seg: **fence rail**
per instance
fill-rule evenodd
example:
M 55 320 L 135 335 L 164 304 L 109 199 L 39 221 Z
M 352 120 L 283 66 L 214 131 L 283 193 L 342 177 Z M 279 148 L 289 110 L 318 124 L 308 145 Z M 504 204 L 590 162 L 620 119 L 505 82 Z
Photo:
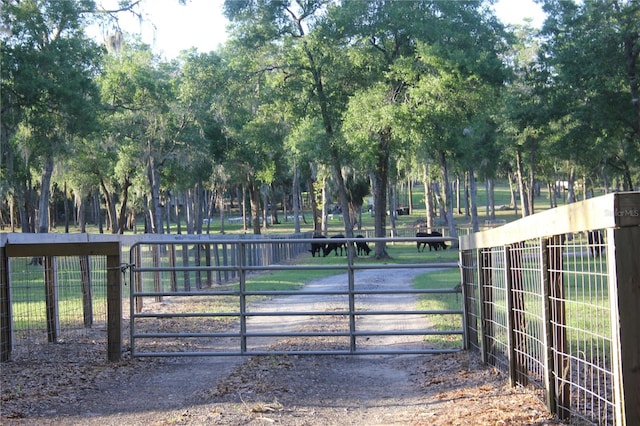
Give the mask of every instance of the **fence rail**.
M 548 409 L 564 420 L 575 418 L 596 424 L 634 424 L 640 417 L 640 323 L 637 318 L 640 299 L 640 192 L 611 194 L 543 212 L 491 230 L 460 237 L 460 252 L 466 313 L 467 345 L 479 350 L 484 361 L 507 373 L 513 385 L 534 386 L 544 390 Z

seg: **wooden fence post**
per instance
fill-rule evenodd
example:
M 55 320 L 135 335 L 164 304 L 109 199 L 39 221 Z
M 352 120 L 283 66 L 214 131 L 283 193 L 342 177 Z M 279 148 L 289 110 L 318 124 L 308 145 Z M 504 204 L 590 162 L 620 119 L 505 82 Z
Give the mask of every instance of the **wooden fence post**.
M 571 405 L 570 392 L 570 379 L 569 375 L 570 361 L 567 355 L 567 343 L 564 278 L 563 271 L 563 254 L 562 245 L 564 241 L 564 236 L 553 236 L 549 251 L 549 286 L 549 298 L 552 328 L 552 344 L 555 355 L 553 360 L 555 401 L 556 413 L 561 420 L 569 418 L 570 414 L 569 409 Z
M 60 329 L 59 316 L 57 270 L 57 259 L 52 256 L 45 256 L 43 261 L 45 294 L 46 315 L 47 333 L 47 338 L 48 342 L 53 343 L 57 342 Z
M 79 256 L 79 263 L 80 269 L 83 305 L 83 309 L 84 327 L 91 328 L 93 324 L 93 301 L 91 277 L 90 258 L 86 256 Z
M 551 344 L 553 337 L 553 331 L 551 319 L 550 292 L 550 284 L 553 280 L 550 270 L 552 265 L 550 246 L 553 246 L 553 239 L 540 238 L 541 276 L 542 280 L 541 284 L 542 302 L 542 317 L 544 325 L 544 333 L 542 337 L 544 352 L 543 366 L 544 370 L 545 401 L 549 412 L 555 413 L 556 409 L 556 397 L 555 388 L 552 371 L 553 369 L 553 348 Z
M 121 268 L 120 270 L 121 260 L 119 243 L 116 243 L 118 250 L 117 254 L 107 254 L 107 321 L 108 325 L 107 348 L 107 356 L 109 361 L 114 362 L 120 361 L 121 357 L 122 341 L 122 291 Z
M 513 286 L 515 281 L 517 286 L 518 281 L 513 270 L 512 259 L 512 252 L 510 244 L 503 247 L 504 264 L 502 270 L 505 280 L 505 293 L 506 315 L 507 341 L 508 367 L 508 377 L 510 386 L 514 387 L 518 384 L 517 373 L 518 370 L 516 344 L 516 326 L 517 322 L 515 317 L 514 306 L 516 298 Z
M 8 259 L 4 246 L 0 246 L 0 362 L 6 362 L 10 360 L 12 345 L 11 312 L 11 305 L 9 287 L 9 268 Z
M 616 412 L 616 425 L 631 425 L 636 423 L 640 417 L 640 322 L 638 318 L 638 310 L 640 306 L 640 226 L 631 226 L 630 227 L 612 228 L 607 229 L 607 257 L 609 276 L 609 293 L 611 308 L 612 348 L 612 368 L 614 380 L 614 397 Z M 635 207 L 628 212 L 638 213 L 639 209 Z

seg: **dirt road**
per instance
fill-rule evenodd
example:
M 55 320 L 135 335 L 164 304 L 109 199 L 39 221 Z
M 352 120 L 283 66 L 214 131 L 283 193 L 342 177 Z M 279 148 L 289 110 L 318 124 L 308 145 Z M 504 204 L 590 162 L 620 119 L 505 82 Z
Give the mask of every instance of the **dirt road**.
M 506 378 L 479 364 L 476 355 L 463 352 L 451 355 L 277 356 L 242 357 L 154 358 L 130 359 L 114 364 L 103 361 L 103 351 L 101 347 L 76 363 L 52 359 L 28 365 L 16 363 L 3 364 L 1 423 L 8 425 L 36 424 L 43 425 L 211 425 L 378 425 L 555 424 L 538 399 L 523 389 L 506 387 Z M 358 271 L 356 286 L 409 286 L 415 271 L 399 269 L 395 271 Z M 278 298 L 263 303 L 272 310 L 296 304 L 296 309 L 335 309 L 336 300 L 307 296 L 293 296 L 285 300 Z M 372 327 L 425 327 L 425 318 L 388 319 L 371 317 Z M 423 345 L 420 337 L 383 337 L 366 342 L 373 347 L 398 344 Z M 369 298 L 366 303 L 376 309 L 413 309 L 413 296 L 402 297 L 404 305 L 387 306 L 388 300 Z M 256 343 L 273 348 L 299 348 L 307 344 L 294 337 Z M 346 277 L 331 277 L 309 283 L 307 288 L 315 289 L 341 285 Z M 274 317 L 255 317 L 266 330 L 280 325 Z M 305 321 L 294 328 L 318 327 L 318 323 Z M 338 344 L 331 338 L 313 344 L 327 345 Z M 333 327 L 328 322 L 321 327 Z

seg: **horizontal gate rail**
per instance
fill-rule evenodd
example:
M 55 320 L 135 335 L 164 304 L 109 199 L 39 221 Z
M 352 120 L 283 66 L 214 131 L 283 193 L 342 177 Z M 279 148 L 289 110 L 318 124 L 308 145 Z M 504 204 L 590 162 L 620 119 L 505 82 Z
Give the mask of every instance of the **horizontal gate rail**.
M 419 309 L 393 308 L 393 298 L 410 298 L 411 304 L 415 303 L 414 297 L 422 295 L 460 294 L 459 280 L 449 288 L 435 289 L 415 289 L 408 283 L 400 283 L 390 288 L 372 289 L 356 283 L 357 272 L 368 270 L 414 270 L 422 272 L 459 268 L 459 262 L 443 262 L 395 264 L 355 264 L 354 250 L 347 250 L 346 263 L 335 265 L 269 263 L 265 264 L 249 264 L 251 256 L 258 257 L 264 255 L 273 247 L 298 246 L 297 252 L 308 252 L 309 244 L 318 243 L 318 238 L 289 239 L 266 239 L 154 241 L 132 244 L 130 265 L 131 299 L 131 354 L 138 357 L 220 356 L 291 354 L 435 354 L 457 352 L 463 348 L 428 348 L 417 336 L 463 336 L 463 309 Z M 297 270 L 320 270 L 333 271 L 342 276 L 332 289 L 268 290 L 247 290 L 246 285 L 247 275 L 257 272 L 290 271 Z M 239 254 L 231 263 L 210 265 L 190 264 L 179 265 L 161 258 L 161 253 L 175 253 L 176 247 L 206 245 L 225 244 Z M 233 290 L 189 289 L 184 290 L 174 283 L 170 286 L 166 283 L 170 276 L 229 271 L 238 275 L 238 288 Z M 340 340 L 345 349 L 337 349 L 331 346 L 321 349 L 314 348 L 302 350 L 296 348 L 284 350 L 270 346 L 278 343 L 278 338 L 327 338 Z M 334 238 L 319 241 L 351 245 L 357 242 L 382 242 L 394 244 L 452 240 L 448 238 Z M 412 341 L 408 347 L 386 349 L 384 344 L 367 348 L 358 342 L 356 338 L 373 338 L 383 339 L 392 336 L 405 336 Z M 437 330 L 429 327 L 427 317 L 433 315 L 458 316 L 460 327 L 449 330 Z M 234 307 L 231 311 L 212 308 L 189 308 L 202 300 L 214 301 L 219 298 L 231 298 Z M 163 312 L 160 306 L 143 310 L 141 299 L 150 299 L 166 304 L 183 303 L 183 312 Z M 300 303 L 311 295 L 314 303 L 330 303 L 329 310 L 296 309 L 286 303 Z M 189 350 L 188 343 L 176 350 L 176 342 L 191 339 L 208 339 L 205 350 Z M 249 302 L 255 298 L 270 298 L 281 297 L 283 309 L 259 302 L 259 309 Z M 189 328 L 199 321 L 204 321 L 212 328 L 225 326 L 229 329 L 194 330 Z M 398 321 L 410 323 L 415 326 L 389 330 L 381 326 Z M 322 317 L 335 322 L 336 330 L 323 330 Z M 167 330 L 147 330 L 145 321 L 154 321 Z M 321 329 L 301 330 L 297 320 Z M 142 261 L 142 253 L 153 254 L 153 260 Z

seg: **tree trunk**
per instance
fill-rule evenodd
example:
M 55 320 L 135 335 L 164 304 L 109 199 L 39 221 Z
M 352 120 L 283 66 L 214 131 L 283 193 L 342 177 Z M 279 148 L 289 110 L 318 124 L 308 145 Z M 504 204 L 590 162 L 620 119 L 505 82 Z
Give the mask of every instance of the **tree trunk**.
M 549 200 L 550 208 L 554 208 L 555 206 L 555 191 L 554 189 L 551 181 L 548 181 L 547 183 L 548 195 Z
M 269 211 L 269 193 L 266 183 L 261 185 L 260 195 L 262 207 L 262 225 L 266 233 L 268 226 L 268 221 L 270 212 Z
M 204 190 L 203 185 L 201 179 L 196 182 L 194 193 L 194 229 L 197 234 L 202 234 L 203 216 L 205 209 L 205 203 Z
M 425 205 L 426 215 L 425 219 L 426 223 L 426 228 L 430 230 L 433 226 L 433 199 L 431 191 L 431 182 L 428 175 L 427 168 L 426 164 L 423 164 L 423 181 L 425 201 Z
M 100 193 L 98 189 L 93 191 L 92 202 L 93 215 L 96 226 L 98 226 L 99 232 L 101 235 L 104 232 L 102 219 L 101 212 L 100 197 Z
M 165 198 L 164 209 L 165 212 L 164 217 L 166 218 L 165 225 L 166 232 L 167 234 L 171 234 L 171 200 L 170 196 Z
M 76 226 L 78 226 L 81 233 L 86 233 L 86 216 L 84 202 L 84 198 L 79 191 L 74 191 L 74 204 L 76 212 Z
M 451 191 L 451 187 L 448 176 L 448 168 L 446 159 L 446 155 L 444 151 L 440 151 L 439 155 L 443 185 L 443 189 L 442 194 L 448 228 L 450 236 L 457 239 L 457 232 L 453 217 L 452 195 Z M 452 247 L 457 247 L 457 243 L 452 241 Z
M 179 201 L 179 197 L 177 197 L 177 198 L 174 202 L 175 212 L 174 212 L 176 220 L 177 229 L 177 233 L 179 236 L 182 232 L 181 217 L 180 212 Z M 185 197 L 186 198 L 183 193 L 182 197 L 184 201 Z
M 529 211 L 527 201 L 528 198 L 522 171 L 522 157 L 521 153 L 518 149 L 516 152 L 517 178 L 517 181 L 520 194 L 520 197 L 522 205 L 522 217 L 525 217 L 529 215 Z
M 162 224 L 162 210 L 160 202 L 160 177 L 156 165 L 155 159 L 153 156 L 149 156 L 147 163 L 147 172 L 150 190 L 150 207 L 149 211 L 151 215 L 151 233 L 163 233 Z
M 194 211 L 195 205 L 194 207 L 194 202 L 193 189 L 188 189 L 185 193 L 184 199 L 185 221 L 186 230 L 187 234 L 194 234 L 195 227 L 194 226 L 195 221 L 194 216 L 195 216 Z
M 260 190 L 258 186 L 252 181 L 249 185 L 249 197 L 251 209 L 251 219 L 253 232 L 256 236 L 261 234 L 260 213 Z
M 118 222 L 117 231 L 119 234 L 123 234 L 126 227 L 127 213 L 128 192 L 130 187 L 132 184 L 127 177 L 124 183 L 122 188 L 121 203 L 120 209 L 118 215 Z
M 311 207 L 314 233 L 318 234 L 322 232 L 323 219 L 321 218 L 320 213 L 318 209 L 316 194 L 316 181 L 310 176 L 308 180 Z
M 410 215 L 413 214 L 413 181 L 411 177 L 409 177 L 407 181 L 408 199 L 407 207 Z
M 456 175 L 455 185 L 456 191 L 456 208 L 458 215 L 462 215 L 462 205 L 461 201 L 462 199 L 461 188 L 460 179 L 459 175 Z
M 568 184 L 568 193 L 567 204 L 570 204 L 575 202 L 576 201 L 575 192 L 575 168 L 572 166 L 569 171 Z
M 469 167 L 468 176 L 469 174 L 469 188 L 471 203 L 471 220 L 472 228 L 473 232 L 478 232 L 479 230 L 478 216 L 477 201 L 477 188 L 475 176 L 473 167 Z
M 324 177 L 322 182 L 321 199 L 322 208 L 321 213 L 321 231 L 323 235 L 327 235 L 328 229 L 328 222 L 327 224 L 328 216 L 328 204 L 329 206 L 327 191 L 327 181 Z
M 388 196 L 388 205 L 386 210 L 390 212 L 389 216 L 391 228 L 391 237 L 396 237 L 396 229 L 397 207 L 397 203 L 396 199 L 397 195 L 397 191 L 394 190 L 394 186 L 392 182 L 387 182 Z
M 49 207 L 50 191 L 51 179 L 54 166 L 54 162 L 52 157 L 48 156 L 45 159 L 43 167 L 41 182 L 40 196 L 38 206 L 38 233 L 48 233 L 49 227 Z
M 508 173 L 508 178 L 510 190 L 511 198 L 510 207 L 514 209 L 514 212 L 517 216 L 518 212 L 516 193 L 514 182 L 514 177 L 511 171 L 509 172 Z
M 225 232 L 225 216 L 224 195 L 223 195 L 225 191 L 221 187 L 216 193 L 217 203 L 219 207 L 220 229 L 219 233 L 224 234 Z
M 294 171 L 293 180 L 292 195 L 294 222 L 294 233 L 296 234 L 300 233 L 300 221 L 299 216 L 300 212 L 299 199 L 300 190 L 299 185 L 299 171 L 297 165 L 298 164 L 294 164 Z
M 528 197 L 528 207 L 530 214 L 535 214 L 535 196 L 537 191 L 535 179 L 536 150 L 536 143 L 532 142 L 530 153 L 529 181 L 528 188 L 529 186 Z
M 378 150 L 376 164 L 376 169 L 374 175 L 374 221 L 375 237 L 386 237 L 386 227 L 387 187 L 389 176 L 389 154 L 388 150 L 391 134 L 391 129 L 387 129 L 379 135 L 380 140 Z M 386 250 L 386 244 L 382 242 L 376 242 L 375 247 L 375 255 L 377 259 L 390 257 Z
M 117 230 L 114 225 L 110 225 L 117 223 L 114 217 L 115 213 L 115 208 L 113 198 L 110 192 L 106 186 L 103 179 L 101 177 L 100 182 L 100 186 L 102 190 L 106 205 L 107 215 L 109 221 L 110 227 L 109 226 L 110 232 L 116 234 Z
M 64 184 L 63 195 L 63 201 L 64 213 L 65 233 L 69 233 L 69 221 L 70 213 L 68 203 L 68 196 L 67 185 L 66 180 Z
M 489 219 L 493 221 L 496 219 L 495 202 L 495 183 L 493 178 L 488 178 L 488 189 L 487 194 L 489 214 Z
M 471 217 L 471 213 L 470 208 L 471 210 L 470 191 L 470 177 L 465 174 L 465 177 L 463 185 L 464 185 L 464 197 L 465 213 L 464 213 L 466 218 L 470 218 Z

